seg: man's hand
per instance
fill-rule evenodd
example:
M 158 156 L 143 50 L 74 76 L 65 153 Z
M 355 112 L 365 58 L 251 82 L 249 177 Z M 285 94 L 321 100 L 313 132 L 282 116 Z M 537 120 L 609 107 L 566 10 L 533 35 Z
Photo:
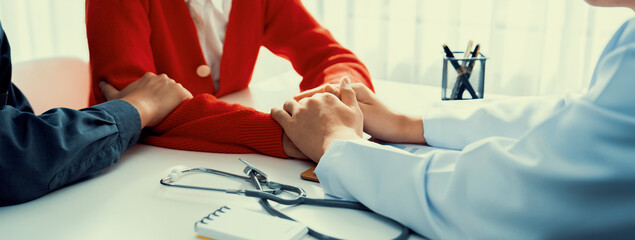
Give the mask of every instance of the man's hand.
M 121 99 L 128 102 L 136 108 L 140 115 L 142 128 L 148 126 L 154 126 L 158 124 L 184 100 L 192 98 L 192 94 L 181 85 L 168 77 L 164 74 L 156 75 L 153 73 L 146 73 L 143 77 L 132 83 L 120 91 L 115 88 L 111 85 L 105 82 L 100 82 L 100 88 L 107 100 Z
M 285 132 L 298 148 L 312 160 L 318 162 L 330 145 L 333 140 L 338 139 L 361 139 L 362 135 L 363 119 L 363 115 L 349 81 L 346 79 L 340 83 L 341 101 L 335 95 L 328 93 L 317 93 L 310 97 L 302 99 L 298 102 L 291 100 L 284 103 L 284 110 L 275 108 L 271 112 L 271 116 L 284 128 Z

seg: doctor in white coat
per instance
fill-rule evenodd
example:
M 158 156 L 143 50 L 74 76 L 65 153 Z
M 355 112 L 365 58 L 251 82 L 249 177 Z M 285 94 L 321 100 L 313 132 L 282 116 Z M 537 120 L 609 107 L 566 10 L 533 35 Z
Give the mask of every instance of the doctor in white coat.
M 287 101 L 282 109 L 272 109 L 272 115 L 302 152 L 318 163 L 316 173 L 326 193 L 340 198 L 359 201 L 374 211 L 398 221 L 420 234 L 433 239 L 557 239 L 580 238 L 635 238 L 635 19 L 630 19 L 616 32 L 599 59 L 587 92 L 580 96 L 520 98 L 455 103 L 445 103 L 426 110 L 421 117 L 408 116 L 393 112 L 380 102 L 365 88 L 343 81 L 340 87 L 327 87 L 327 91 L 338 94 L 320 93 L 296 101 Z M 423 155 L 416 155 L 388 146 L 384 146 L 362 139 L 362 128 L 373 137 L 389 141 L 417 143 L 458 150 L 436 150 Z M 635 0 L 587 0 L 591 5 L 635 7 Z

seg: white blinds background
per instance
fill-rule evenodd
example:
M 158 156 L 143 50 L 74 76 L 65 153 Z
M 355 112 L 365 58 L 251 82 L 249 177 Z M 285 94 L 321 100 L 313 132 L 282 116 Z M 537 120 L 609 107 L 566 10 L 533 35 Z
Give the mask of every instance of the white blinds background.
M 348 0 L 344 1 L 303 1 L 321 23 L 328 27 L 340 42 L 354 51 L 365 63 L 375 78 L 440 86 L 443 52 L 441 47 L 445 42 L 455 51 L 464 51 L 470 39 L 481 44 L 483 52 L 488 56 L 485 89 L 497 93 L 516 95 L 533 95 L 560 94 L 568 90 L 577 91 L 587 87 L 594 66 L 604 46 L 616 29 L 627 19 L 635 15 L 631 9 L 589 7 L 583 0 L 539 0 L 527 1 L 493 0 Z
M 589 7 L 583 0 L 535 0 L 531 1 L 501 0 L 303 0 L 306 6 L 322 24 L 326 26 L 341 43 L 355 52 L 368 67 L 374 78 L 439 86 L 443 53 L 440 45 L 447 43 L 454 51 L 464 51 L 468 40 L 474 40 L 480 43 L 484 52 L 489 58 L 486 73 L 486 90 L 490 92 L 517 95 L 533 95 L 560 94 L 568 90 L 577 91 L 586 87 L 598 57 L 604 45 L 622 22 L 634 15 L 630 9 Z M 84 14 L 85 0 L 0 0 L 0 19 L 11 42 L 13 59 L 17 62 L 43 58 L 70 56 L 89 60 L 85 35 Z M 264 51 L 256 66 L 255 78 L 272 76 L 291 69 L 289 64 Z
M 88 60 L 88 52 L 85 27 L 85 0 L 0 0 L 0 20 L 10 42 L 13 62 L 20 62 L 43 58 L 62 57 L 75 57 Z

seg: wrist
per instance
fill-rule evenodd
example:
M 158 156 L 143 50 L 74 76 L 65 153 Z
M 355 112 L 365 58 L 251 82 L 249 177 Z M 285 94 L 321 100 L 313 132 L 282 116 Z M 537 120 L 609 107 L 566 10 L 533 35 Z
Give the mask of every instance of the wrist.
M 291 158 L 300 159 L 307 159 L 307 156 L 297 148 L 297 147 L 283 131 L 282 138 L 282 143 L 284 154 Z
M 356 134 L 354 130 L 349 128 L 341 128 L 343 129 L 338 129 L 334 131 L 330 134 L 326 136 L 323 143 L 322 148 L 321 154 L 319 156 L 318 161 L 330 147 L 332 142 L 335 140 L 355 140 L 362 139 L 362 137 Z
M 131 104 L 137 111 L 141 120 L 141 128 L 143 128 L 149 125 L 150 123 L 152 114 L 151 113 L 151 107 L 146 103 L 145 102 L 133 97 L 124 97 L 119 100 L 121 100 L 125 101 Z
M 409 143 L 422 144 L 426 144 L 426 141 L 424 137 L 424 132 L 422 118 L 418 116 L 404 114 L 400 114 L 397 118 L 397 134 L 395 142 Z

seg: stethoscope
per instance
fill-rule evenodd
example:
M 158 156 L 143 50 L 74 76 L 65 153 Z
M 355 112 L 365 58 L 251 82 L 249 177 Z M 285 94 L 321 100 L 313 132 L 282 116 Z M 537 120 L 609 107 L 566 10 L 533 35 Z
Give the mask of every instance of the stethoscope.
M 243 170 L 246 176 L 243 176 L 209 168 L 195 168 L 175 169 L 166 177 L 160 180 L 161 184 L 166 186 L 175 187 L 222 192 L 243 195 L 249 197 L 260 198 L 259 202 L 262 207 L 271 215 L 293 221 L 295 220 L 272 207 L 267 200 L 271 200 L 284 205 L 296 205 L 303 204 L 328 207 L 343 208 L 370 211 L 367 207 L 358 202 L 350 201 L 326 199 L 307 198 L 304 190 L 300 187 L 268 181 L 266 174 L 247 162 L 239 158 L 240 161 L 247 166 Z M 210 188 L 189 185 L 173 184 L 177 179 L 182 176 L 191 173 L 208 173 L 228 177 L 237 178 L 251 183 L 258 190 Z M 329 239 L 327 240 L 338 239 L 321 233 L 309 228 L 309 235 L 319 239 Z M 409 229 L 401 224 L 401 233 L 394 239 L 406 239 L 409 235 Z M 294 194 L 295 198 L 283 198 L 276 196 L 286 191 Z M 263 185 L 267 187 L 267 190 L 263 189 Z

